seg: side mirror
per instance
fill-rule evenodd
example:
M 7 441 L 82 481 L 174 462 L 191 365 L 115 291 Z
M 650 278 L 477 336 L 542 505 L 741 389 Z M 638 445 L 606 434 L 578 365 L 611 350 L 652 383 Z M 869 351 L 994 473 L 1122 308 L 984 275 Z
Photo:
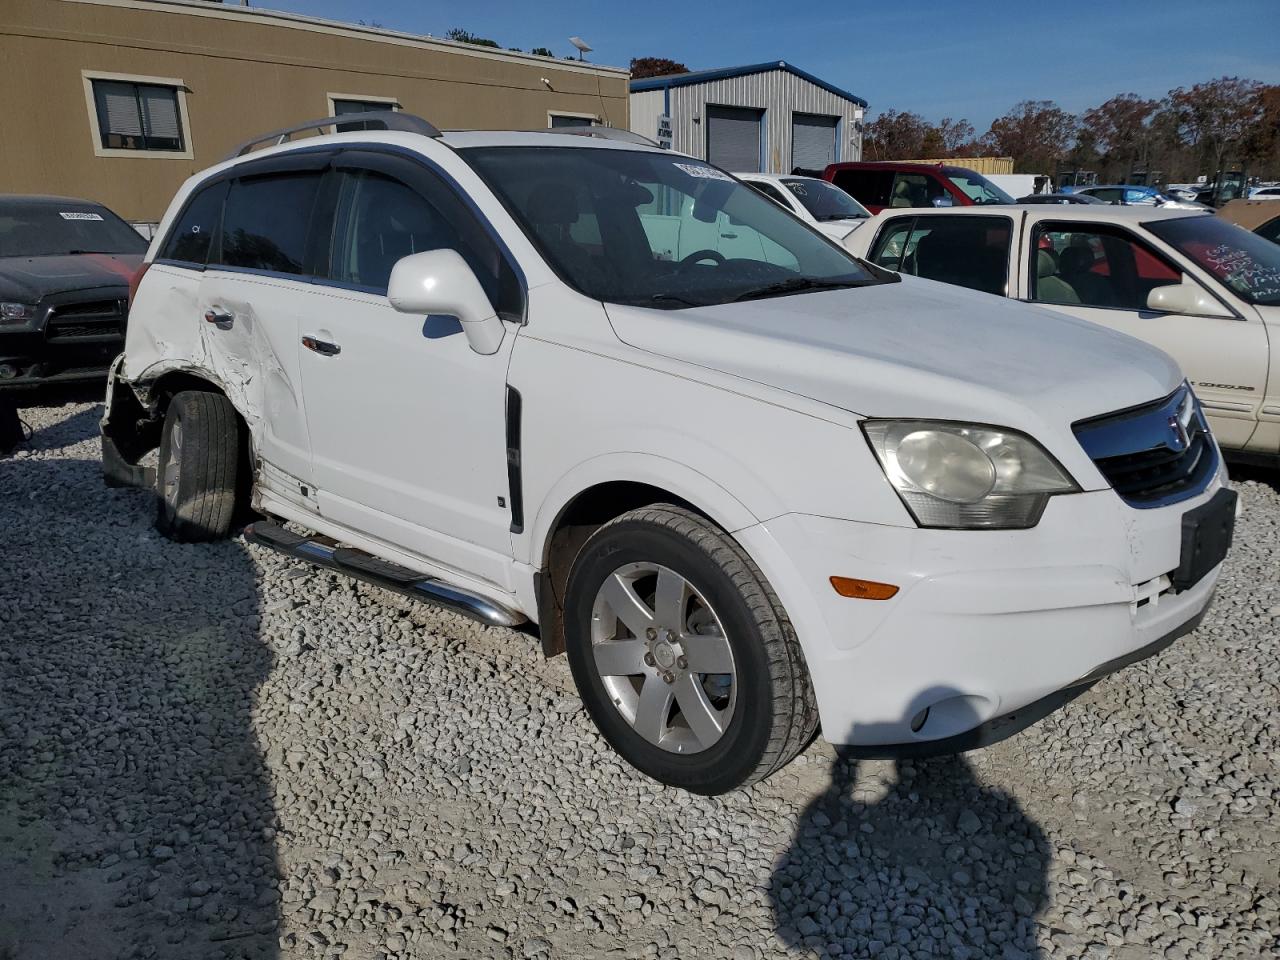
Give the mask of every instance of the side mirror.
M 952 207 L 955 204 L 953 198 L 949 195 L 944 194 L 933 198 L 931 202 L 933 207 L 942 208 Z
M 1163 312 L 1210 317 L 1231 318 L 1235 316 L 1212 297 L 1194 280 L 1184 274 L 1180 283 L 1163 285 L 1152 289 L 1148 295 L 1147 304 L 1149 309 Z
M 400 312 L 422 315 L 436 314 L 457 317 L 473 350 L 482 355 L 494 354 L 501 345 L 506 330 L 471 268 L 455 250 L 439 249 L 408 256 L 395 263 L 390 276 L 387 297 L 393 308 Z

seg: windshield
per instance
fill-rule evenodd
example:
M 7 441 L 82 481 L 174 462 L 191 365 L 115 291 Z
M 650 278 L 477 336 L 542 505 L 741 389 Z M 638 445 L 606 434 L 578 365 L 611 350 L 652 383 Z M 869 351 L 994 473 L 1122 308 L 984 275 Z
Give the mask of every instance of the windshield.
M 865 219 L 870 217 L 869 211 L 843 190 L 825 181 L 809 178 L 791 178 L 780 181 L 792 193 L 816 220 L 821 222 L 845 219 Z
M 559 275 L 582 293 L 603 301 L 675 309 L 826 288 L 884 282 L 888 277 L 873 276 L 864 266 L 766 198 L 706 162 L 667 153 L 584 147 L 477 147 L 462 151 Z
M 1010 204 L 1015 202 L 1011 196 L 990 181 L 975 172 L 962 170 L 947 171 L 948 179 L 976 204 Z
M 102 206 L 77 201 L 40 203 L 23 201 L 6 203 L 0 202 L 0 257 L 31 257 L 84 253 L 143 254 L 148 243 L 129 225 Z
M 1241 298 L 1251 303 L 1266 305 L 1280 305 L 1280 246 L 1215 216 L 1204 215 L 1150 222 L 1144 225 L 1150 232 L 1164 240 L 1214 276 Z

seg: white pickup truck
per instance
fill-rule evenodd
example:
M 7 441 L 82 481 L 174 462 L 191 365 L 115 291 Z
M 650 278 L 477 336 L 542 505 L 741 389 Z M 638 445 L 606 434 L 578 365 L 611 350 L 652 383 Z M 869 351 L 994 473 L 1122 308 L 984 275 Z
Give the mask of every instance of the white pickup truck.
M 548 656 L 565 650 L 583 700 L 603 735 L 636 768 L 666 783 L 709 794 L 730 790 L 782 768 L 816 734 L 880 757 L 964 750 L 1011 735 L 1123 665 L 1153 653 L 1194 627 L 1209 603 L 1231 536 L 1236 503 L 1194 393 L 1173 360 L 1136 340 L 1087 323 L 863 265 L 827 238 L 719 169 L 618 132 L 441 132 L 419 117 L 370 113 L 375 129 L 289 140 L 332 119 L 277 133 L 190 179 L 174 199 L 134 281 L 126 350 L 113 367 L 103 427 L 106 480 L 155 486 L 159 530 L 184 542 L 231 536 L 246 509 L 259 516 L 244 532 L 256 544 L 500 625 L 535 622 Z M 739 236 L 730 254 L 694 239 L 727 222 Z M 141 459 L 159 446 L 157 468 Z

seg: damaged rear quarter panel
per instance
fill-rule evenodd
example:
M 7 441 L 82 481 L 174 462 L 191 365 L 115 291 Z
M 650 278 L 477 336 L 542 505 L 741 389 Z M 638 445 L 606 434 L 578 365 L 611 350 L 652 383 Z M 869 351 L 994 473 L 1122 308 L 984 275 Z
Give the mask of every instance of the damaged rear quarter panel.
M 288 305 L 299 282 L 230 271 L 198 271 L 156 263 L 145 277 L 129 329 L 123 375 L 132 384 L 144 404 L 154 410 L 153 385 L 168 373 L 185 372 L 204 378 L 221 388 L 247 423 L 255 450 L 283 450 L 280 466 L 291 472 L 302 472 L 307 446 L 298 372 L 298 317 Z M 230 324 L 213 324 L 204 319 L 209 310 L 232 315 Z

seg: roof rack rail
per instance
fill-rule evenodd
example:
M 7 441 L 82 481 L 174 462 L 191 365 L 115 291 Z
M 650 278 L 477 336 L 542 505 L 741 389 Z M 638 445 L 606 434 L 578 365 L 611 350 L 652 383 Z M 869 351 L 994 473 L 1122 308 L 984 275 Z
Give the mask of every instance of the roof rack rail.
M 294 134 L 312 130 L 320 130 L 341 123 L 362 123 L 379 124 L 382 130 L 415 133 L 434 138 L 442 137 L 441 131 L 428 121 L 416 115 L 400 111 L 371 111 L 324 118 L 310 121 L 264 134 L 243 142 L 223 159 L 227 160 L 246 155 L 257 145 L 272 141 L 276 145 L 290 141 Z
M 657 142 L 645 136 L 625 129 L 602 126 L 582 127 L 558 127 L 535 131 L 548 133 L 574 135 L 599 138 L 640 144 L 656 147 L 660 146 Z

